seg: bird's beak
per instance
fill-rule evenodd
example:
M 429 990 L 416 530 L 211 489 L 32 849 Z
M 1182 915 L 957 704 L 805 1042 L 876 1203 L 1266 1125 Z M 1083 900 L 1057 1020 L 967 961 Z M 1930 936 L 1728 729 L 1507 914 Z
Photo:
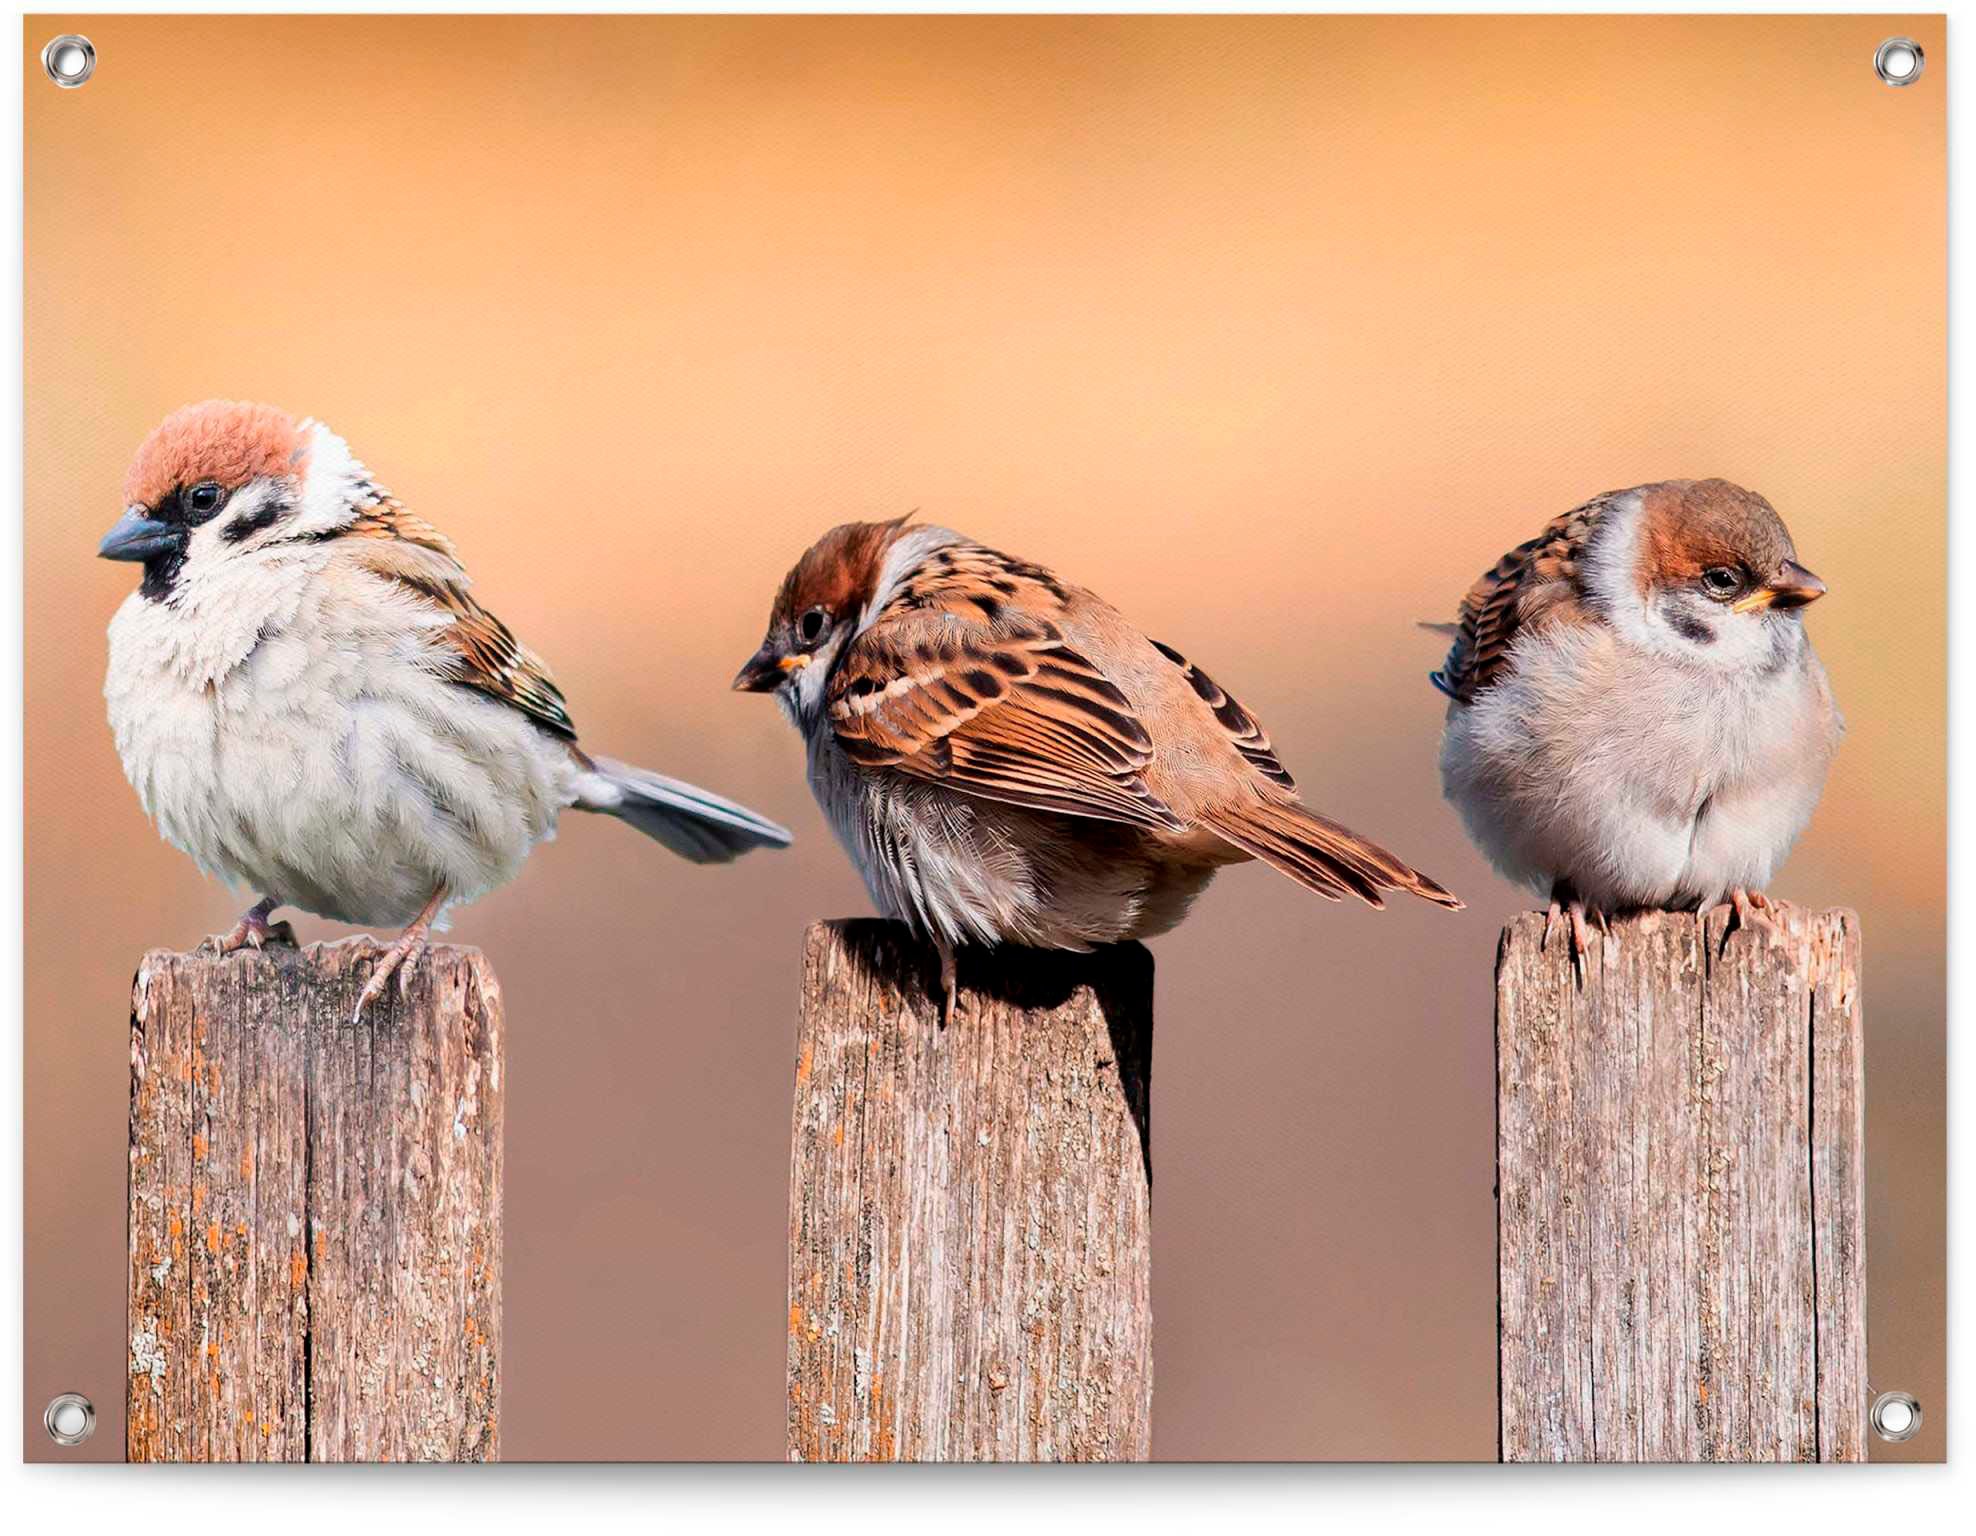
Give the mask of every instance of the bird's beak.
M 774 691 L 798 662 L 807 662 L 808 657 L 778 656 L 772 645 L 767 641 L 743 666 L 733 681 L 733 688 L 737 691 L 761 693 Z
M 1772 608 L 1787 610 L 1805 606 L 1826 593 L 1827 587 L 1817 576 L 1794 561 L 1786 561 L 1776 575 L 1733 605 L 1734 611 L 1742 612 Z
M 130 507 L 101 540 L 98 552 L 100 558 L 123 561 L 144 561 L 178 547 L 182 537 L 182 530 L 168 523 L 148 517 L 140 507 Z

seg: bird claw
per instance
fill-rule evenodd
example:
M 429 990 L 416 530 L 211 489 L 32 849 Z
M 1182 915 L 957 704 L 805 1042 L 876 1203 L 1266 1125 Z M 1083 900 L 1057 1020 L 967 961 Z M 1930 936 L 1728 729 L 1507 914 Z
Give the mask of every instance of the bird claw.
M 352 1025 L 360 1023 L 366 1008 L 380 996 L 394 975 L 397 979 L 397 992 L 401 1001 L 409 997 L 409 965 L 428 949 L 430 929 L 447 899 L 446 886 L 439 885 L 421 912 L 383 952 L 360 994 L 352 1016 Z
M 1577 986 L 1582 990 L 1587 982 L 1585 958 L 1591 947 L 1592 940 L 1584 901 L 1566 887 L 1554 892 L 1547 909 L 1540 950 L 1547 950 L 1552 930 L 1561 918 L 1567 919 L 1572 965 Z M 1595 915 L 1603 934 L 1610 934 L 1608 915 L 1601 911 Z
M 1724 927 L 1719 955 L 1726 953 L 1730 936 L 1737 931 L 1761 933 L 1766 944 L 1782 949 L 1788 949 L 1788 938 L 1777 915 L 1782 912 L 1784 904 L 1769 897 L 1763 892 L 1737 887 L 1732 888 L 1725 903 L 1730 909 L 1730 917 Z
M 424 929 L 408 929 L 383 952 L 361 992 L 352 1015 L 352 1025 L 360 1023 L 367 1008 L 380 997 L 395 978 L 395 990 L 401 1002 L 409 996 L 409 979 L 412 965 L 430 945 Z
M 258 952 L 271 945 L 299 947 L 291 924 L 286 920 L 270 923 L 266 915 L 274 908 L 271 901 L 258 905 L 246 912 L 228 933 L 207 936 L 198 947 L 200 953 L 221 957 L 246 949 Z
M 955 1013 L 957 1002 L 957 966 L 955 950 L 949 943 L 936 940 L 941 966 L 942 1005 L 939 1023 L 942 1031 L 950 1024 Z

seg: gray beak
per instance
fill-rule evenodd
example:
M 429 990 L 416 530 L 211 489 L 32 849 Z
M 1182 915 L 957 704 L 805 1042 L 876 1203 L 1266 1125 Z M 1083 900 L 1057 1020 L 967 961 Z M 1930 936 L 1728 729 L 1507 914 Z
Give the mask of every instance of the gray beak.
M 185 530 L 146 516 L 142 509 L 133 507 L 127 510 L 101 541 L 98 552 L 100 558 L 123 561 L 144 561 L 180 547 Z
M 1826 584 L 1817 576 L 1794 561 L 1786 561 L 1779 573 L 1770 584 L 1777 592 L 1772 606 L 1783 608 L 1800 607 L 1810 603 L 1826 593 Z
M 792 664 L 778 657 L 771 641 L 765 641 L 760 649 L 742 667 L 732 685 L 736 691 L 759 692 L 772 692 L 783 682 Z
M 1792 560 L 1786 560 L 1777 574 L 1732 605 L 1732 611 L 1740 613 L 1773 609 L 1783 611 L 1800 608 L 1814 601 L 1827 591 L 1826 585 L 1814 574 Z

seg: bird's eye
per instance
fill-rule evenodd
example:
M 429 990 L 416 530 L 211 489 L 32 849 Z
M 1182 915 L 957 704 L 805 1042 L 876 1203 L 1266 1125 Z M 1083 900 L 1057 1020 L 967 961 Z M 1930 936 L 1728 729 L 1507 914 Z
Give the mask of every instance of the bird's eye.
M 1702 579 L 1711 595 L 1721 597 L 1733 594 L 1742 586 L 1741 572 L 1730 566 L 1717 566 L 1704 570 Z
M 805 612 L 799 621 L 798 627 L 800 636 L 804 644 L 813 645 L 823 637 L 830 625 L 830 616 L 826 610 L 821 607 L 813 607 Z
M 185 495 L 185 505 L 190 516 L 197 519 L 205 519 L 217 512 L 226 499 L 225 492 L 217 483 L 209 480 L 196 484 Z

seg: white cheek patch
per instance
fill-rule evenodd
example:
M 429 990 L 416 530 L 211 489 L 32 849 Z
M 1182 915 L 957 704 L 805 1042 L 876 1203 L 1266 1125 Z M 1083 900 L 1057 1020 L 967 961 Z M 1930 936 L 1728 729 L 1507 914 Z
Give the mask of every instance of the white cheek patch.
M 1714 645 L 1719 638 L 1724 621 L 1734 617 L 1719 605 L 1695 599 L 1689 594 L 1661 593 L 1653 605 L 1654 615 L 1675 635 L 1692 646 L 1706 648 Z
M 1585 582 L 1587 592 L 1621 636 L 1637 645 L 1653 648 L 1659 640 L 1657 625 L 1643 598 L 1636 579 L 1641 529 L 1644 521 L 1642 497 L 1635 493 L 1614 499 L 1589 541 L 1585 565 Z
M 1642 497 L 1632 494 L 1615 500 L 1593 537 L 1585 562 L 1585 589 L 1621 639 L 1636 648 L 1725 672 L 1772 664 L 1796 652 L 1783 646 L 1771 628 L 1779 616 L 1757 612 L 1739 614 L 1696 591 L 1668 590 L 1643 595 L 1637 577 L 1641 534 L 1645 519 Z
M 328 533 L 349 523 L 358 507 L 375 500 L 380 493 L 365 466 L 353 454 L 343 439 L 313 418 L 302 425 L 309 449 L 298 506 L 287 524 L 290 533 Z
M 220 516 L 192 530 L 185 545 L 186 566 L 208 568 L 217 564 L 228 552 L 228 543 L 222 536 L 222 528 L 227 515 L 223 512 Z
M 1729 606 L 1697 592 L 1660 593 L 1653 606 L 1653 617 L 1663 637 L 1661 648 L 1696 664 L 1728 672 L 1768 672 L 1794 658 L 1797 652 L 1797 625 L 1781 615 L 1759 611 L 1734 613 Z

